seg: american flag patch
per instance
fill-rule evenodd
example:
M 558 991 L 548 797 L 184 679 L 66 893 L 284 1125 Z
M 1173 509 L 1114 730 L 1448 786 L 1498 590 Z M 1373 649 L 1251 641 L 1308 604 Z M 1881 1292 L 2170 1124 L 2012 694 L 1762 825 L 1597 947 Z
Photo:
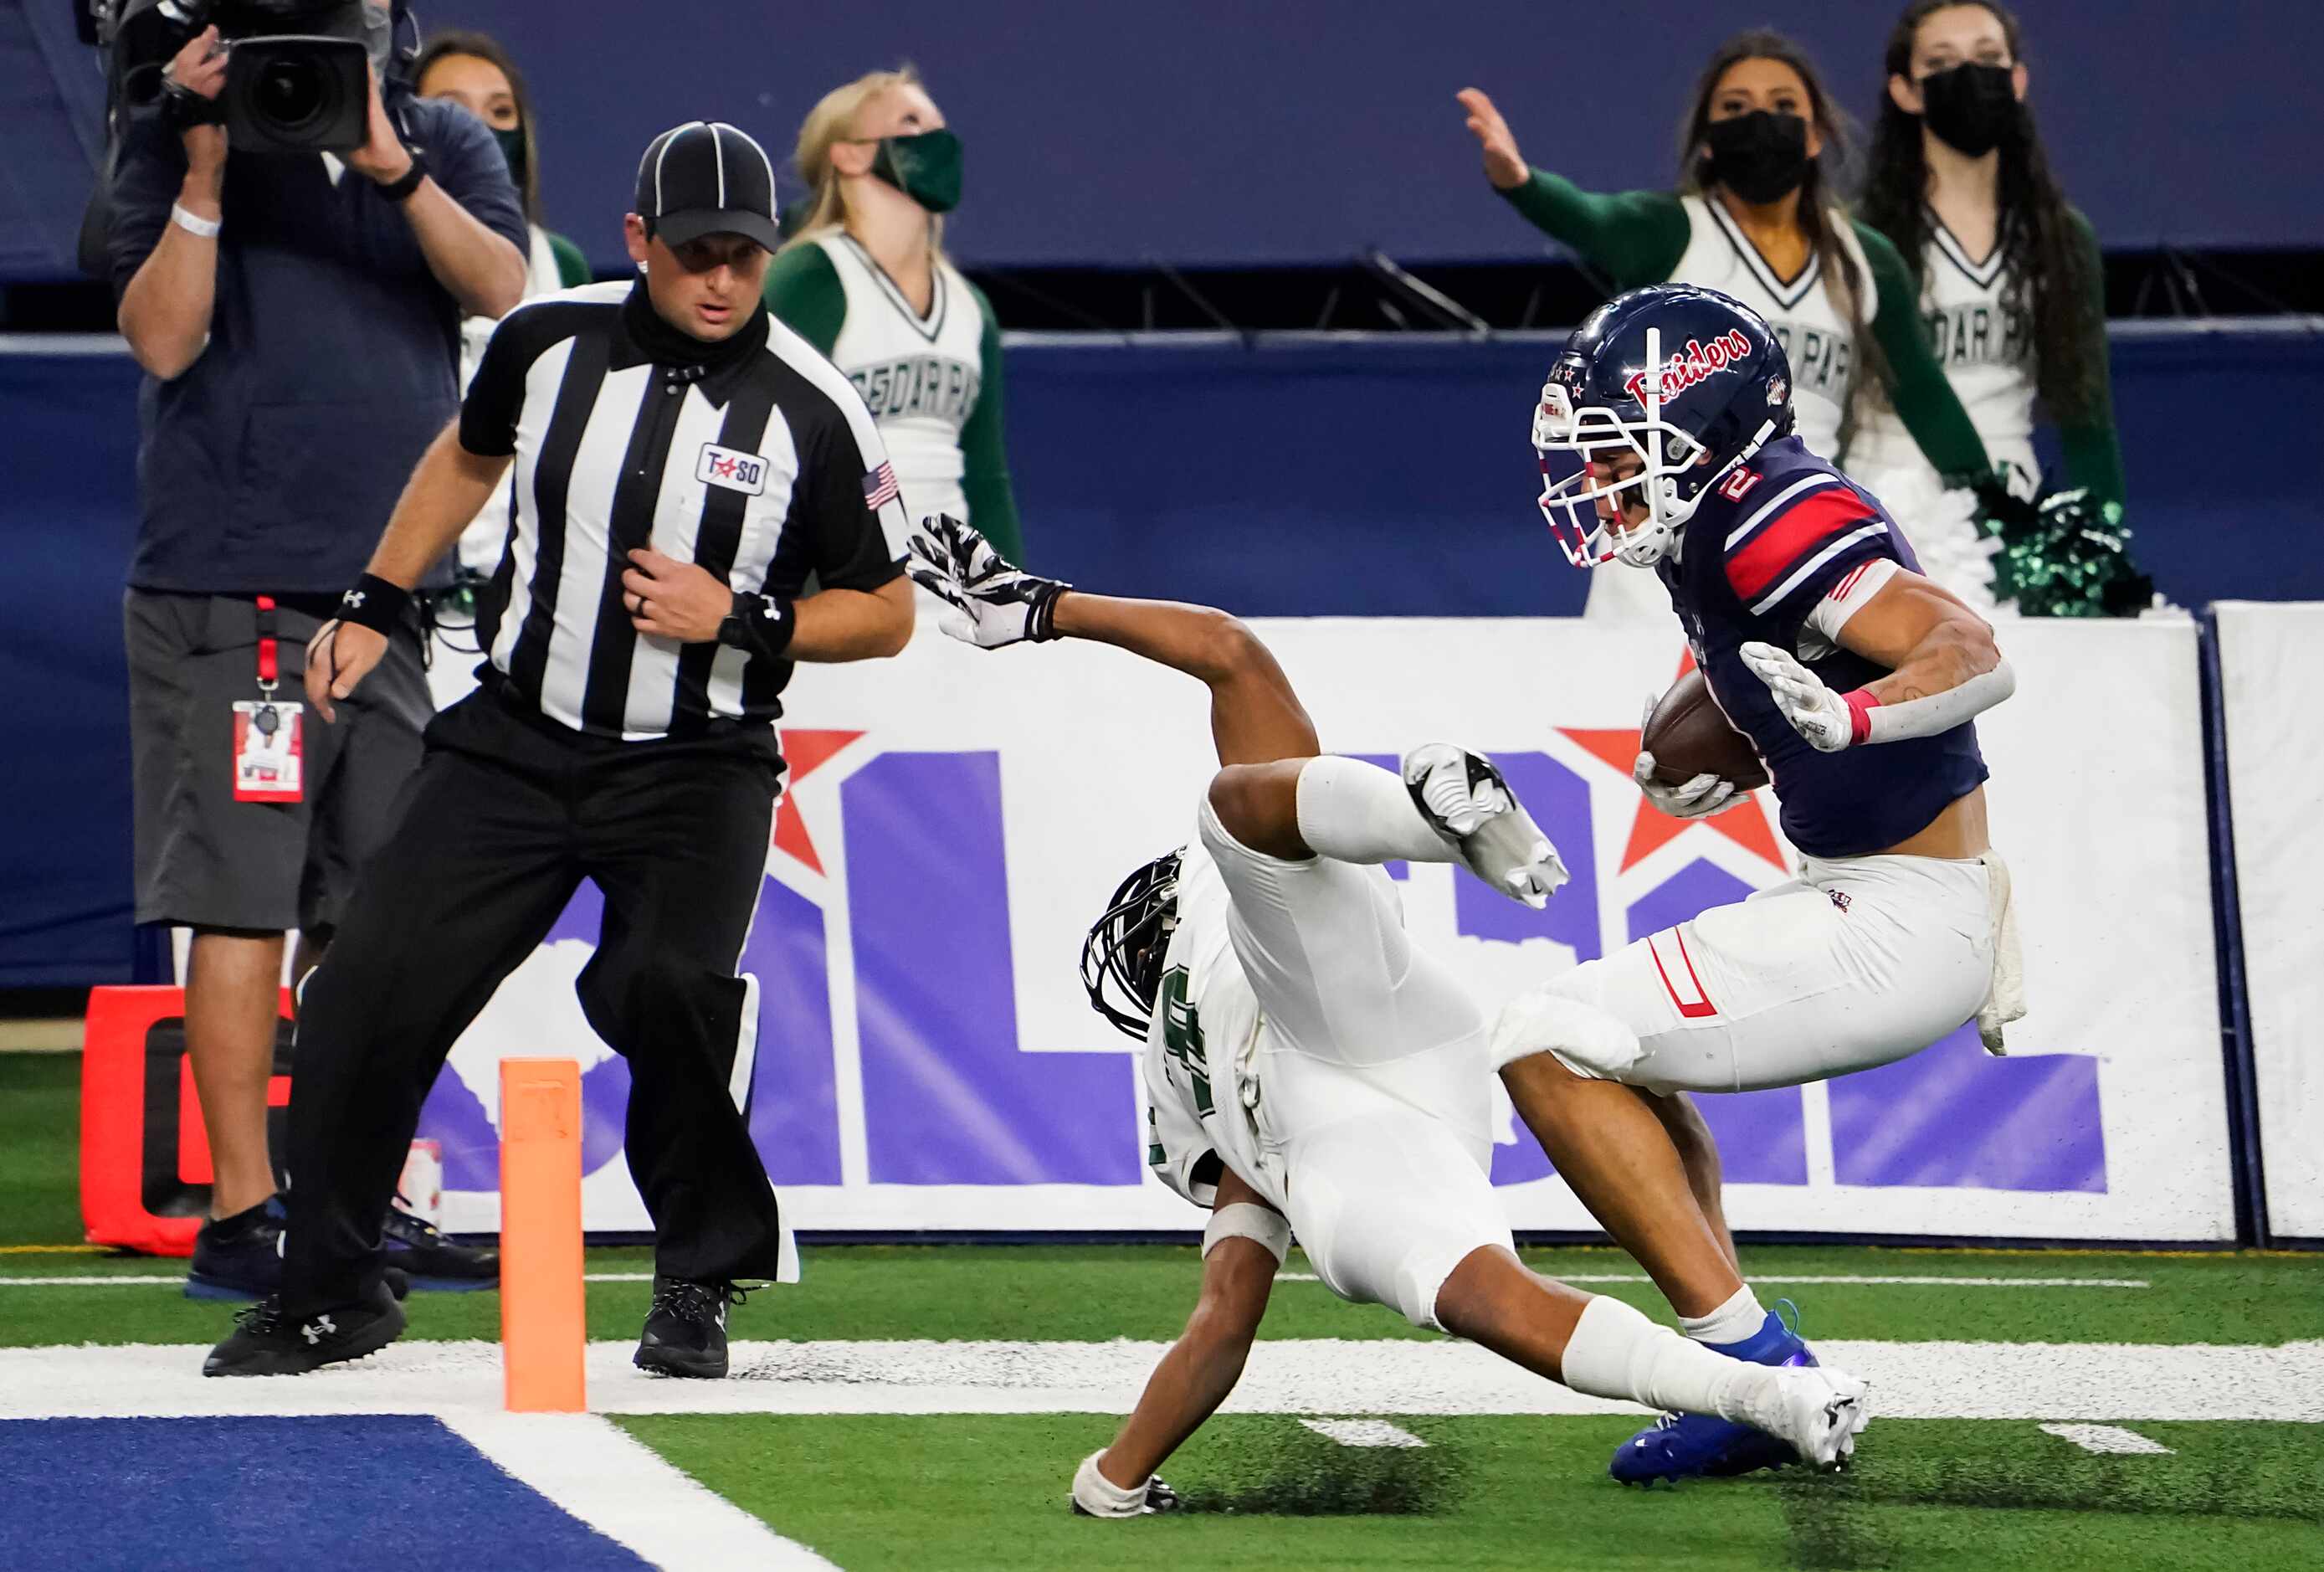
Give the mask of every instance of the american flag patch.
M 867 507 L 874 511 L 899 497 L 899 485 L 890 462 L 884 462 L 864 475 L 862 485 Z

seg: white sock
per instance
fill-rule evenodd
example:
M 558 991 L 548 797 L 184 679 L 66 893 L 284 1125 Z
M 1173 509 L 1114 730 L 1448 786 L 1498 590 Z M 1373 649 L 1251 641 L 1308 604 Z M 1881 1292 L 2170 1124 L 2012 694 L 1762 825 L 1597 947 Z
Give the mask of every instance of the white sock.
M 1310 761 L 1302 771 L 1296 787 L 1296 820 L 1302 839 L 1318 855 L 1350 863 L 1376 864 L 1397 860 L 1449 863 L 1458 856 L 1455 848 L 1437 834 L 1417 808 L 1398 773 L 1355 759 L 1323 755 Z
M 1729 1345 L 1742 1342 L 1757 1334 L 1765 1324 L 1766 1313 L 1748 1283 L 1727 1300 L 1702 1318 L 1680 1317 L 1680 1327 L 1689 1339 L 1712 1345 Z
M 1627 1303 L 1600 1295 L 1585 1307 L 1561 1361 L 1564 1385 L 1587 1395 L 1628 1400 L 1654 1409 L 1707 1414 L 1762 1426 L 1780 1410 L 1778 1372 L 1724 1356 L 1655 1323 Z
M 1130 1487 L 1118 1486 L 1101 1474 L 1096 1464 L 1102 1452 L 1092 1453 L 1077 1468 L 1071 1494 L 1074 1503 L 1095 1517 L 1126 1517 L 1139 1514 L 1145 1505 L 1148 1481 Z

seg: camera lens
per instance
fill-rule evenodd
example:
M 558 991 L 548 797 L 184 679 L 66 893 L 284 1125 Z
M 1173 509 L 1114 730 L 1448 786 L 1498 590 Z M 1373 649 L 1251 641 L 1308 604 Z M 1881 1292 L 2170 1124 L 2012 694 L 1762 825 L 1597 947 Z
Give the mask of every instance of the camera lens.
M 253 85 L 252 107 L 264 120 L 285 130 L 293 130 L 314 120 L 322 113 L 329 94 L 324 76 L 313 60 L 296 58 L 278 58 L 270 61 Z

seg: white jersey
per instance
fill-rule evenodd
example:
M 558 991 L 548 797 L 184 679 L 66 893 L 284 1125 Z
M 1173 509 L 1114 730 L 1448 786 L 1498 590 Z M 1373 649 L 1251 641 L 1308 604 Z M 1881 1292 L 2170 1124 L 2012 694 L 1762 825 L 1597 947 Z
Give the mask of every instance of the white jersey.
M 1931 213 L 1931 237 L 1923 254 L 1920 306 L 1933 353 L 1995 465 L 2006 467 L 2010 490 L 2029 498 L 2038 491 L 2040 476 L 2033 444 L 2035 366 L 2030 313 L 2006 302 L 2009 283 L 2005 248 L 1997 240 L 1983 263 L 1973 262 L 1957 238 Z M 1851 469 L 1868 476 L 1885 470 L 1904 470 L 1932 480 L 1935 474 L 1895 411 L 1885 408 L 1868 419 L 1851 458 Z
M 963 486 L 962 430 L 976 406 L 982 382 L 982 311 L 969 281 L 945 257 L 936 259 L 930 310 L 922 317 L 869 252 L 842 229 L 816 236 L 840 281 L 845 296 L 845 317 L 829 356 L 861 393 L 877 422 L 912 518 L 941 512 L 969 519 Z
M 459 566 L 489 575 L 497 568 L 505 546 L 510 521 L 510 488 L 514 484 L 513 467 L 507 485 L 496 489 L 462 533 L 456 548 Z M 530 300 L 565 288 L 546 230 L 536 224 L 529 226 L 530 243 L 523 299 Z M 460 385 L 464 396 L 499 319 L 474 315 L 461 323 Z
M 1266 1161 L 1257 1124 L 1259 1038 L 1264 1030 L 1254 990 L 1232 951 L 1227 920 L 1230 893 L 1212 856 L 1198 844 L 1185 848 L 1178 876 L 1176 925 L 1166 955 L 1164 977 L 1153 1011 L 1143 1062 L 1148 1107 L 1148 1161 L 1175 1192 L 1201 1206 L 1212 1204 L 1213 1186 L 1195 1183 L 1193 1170 L 1210 1151 L 1253 1184 L 1277 1209 L 1287 1209 L 1279 1164 Z
M 1318 857 L 1286 863 L 1240 844 L 1205 800 L 1198 810 L 1197 838 L 1181 855 L 1177 914 L 1144 1056 L 1150 1164 L 1167 1186 L 1200 1206 L 1215 1197 L 1194 1175 L 1210 1151 L 1288 1218 L 1321 1281 L 1342 1298 L 1392 1306 L 1418 1325 L 1434 1325 L 1436 1290 L 1462 1260 L 1480 1246 L 1510 1247 L 1509 1228 L 1489 1182 L 1493 1142 L 1485 1023 L 1466 988 L 1404 932 L 1400 898 L 1383 869 Z
M 1825 276 L 1821 253 L 1812 253 L 1803 271 L 1788 282 L 1780 280 L 1723 207 L 1699 195 L 1683 197 L 1691 228 L 1690 241 L 1669 282 L 1714 288 L 1743 302 L 1767 320 L 1790 363 L 1798 434 L 1815 455 L 1836 460 L 1839 433 L 1854 369 L 1853 337 L 1835 288 L 1846 285 Z M 1848 219 L 1835 209 L 1826 215 L 1868 297 L 1863 306 L 1868 325 L 1874 307 L 1870 268 Z

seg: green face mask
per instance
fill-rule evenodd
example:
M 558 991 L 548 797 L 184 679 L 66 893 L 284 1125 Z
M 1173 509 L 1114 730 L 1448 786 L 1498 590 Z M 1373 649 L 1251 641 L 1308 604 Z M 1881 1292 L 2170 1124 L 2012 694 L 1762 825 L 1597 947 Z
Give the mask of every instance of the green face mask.
M 523 129 L 520 127 L 508 129 L 493 128 L 492 134 L 503 153 L 513 182 L 521 197 L 524 190 L 526 176 L 526 156 Z
M 940 128 L 909 135 L 881 138 L 872 166 L 872 173 L 909 197 L 932 214 L 946 213 L 957 206 L 962 190 L 962 147 L 959 138 L 948 129 Z

